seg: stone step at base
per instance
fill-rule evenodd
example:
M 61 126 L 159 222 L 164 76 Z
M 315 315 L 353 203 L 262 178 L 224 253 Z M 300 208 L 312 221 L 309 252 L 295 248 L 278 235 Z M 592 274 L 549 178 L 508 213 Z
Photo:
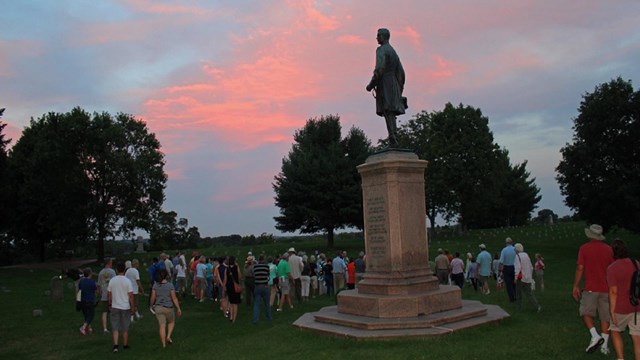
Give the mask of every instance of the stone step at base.
M 317 332 L 335 336 L 359 339 L 389 339 L 405 337 L 416 337 L 439 336 L 488 323 L 495 322 L 508 318 L 509 314 L 496 305 L 485 305 L 475 301 L 463 301 L 463 308 L 448 311 L 438 314 L 432 314 L 425 316 L 419 316 L 415 318 L 384 319 L 342 314 L 337 312 L 337 306 L 325 307 L 314 313 L 306 313 L 292 324 L 304 330 Z

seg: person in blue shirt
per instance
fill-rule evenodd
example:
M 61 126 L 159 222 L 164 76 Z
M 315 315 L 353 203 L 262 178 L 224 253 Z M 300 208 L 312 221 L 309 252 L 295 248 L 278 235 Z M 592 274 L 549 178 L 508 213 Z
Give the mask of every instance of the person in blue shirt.
M 158 281 L 157 278 L 159 274 L 160 270 L 165 268 L 164 262 L 163 261 L 159 261 L 157 257 L 152 258 L 152 263 L 148 270 L 148 274 L 150 279 L 150 285 L 149 294 L 150 294 L 153 288 L 154 283 Z M 149 307 L 153 304 L 149 303 Z
M 508 236 L 505 241 L 506 245 L 501 252 L 499 263 L 500 263 L 499 268 L 503 277 L 505 285 L 510 302 L 516 302 L 516 291 L 514 282 L 515 278 L 514 266 L 516 254 L 512 239 Z
M 490 276 L 491 272 L 492 257 L 490 253 L 486 251 L 486 247 L 485 244 L 479 244 L 480 252 L 477 256 L 476 261 L 478 265 L 478 279 L 479 285 L 482 289 L 482 293 L 486 295 L 490 293 L 488 280 Z
M 99 289 L 96 283 L 92 278 L 93 273 L 89 267 L 83 270 L 83 277 L 79 282 L 78 287 L 81 292 L 81 308 L 84 318 L 84 322 L 80 329 L 81 334 L 84 335 L 88 332 L 92 334 L 93 330 L 91 324 L 95 314 L 95 297 L 96 293 L 99 293 Z

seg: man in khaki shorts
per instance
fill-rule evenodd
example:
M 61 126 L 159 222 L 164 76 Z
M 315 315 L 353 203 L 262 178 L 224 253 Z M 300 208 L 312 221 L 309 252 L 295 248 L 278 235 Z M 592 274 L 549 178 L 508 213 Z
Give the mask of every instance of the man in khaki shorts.
M 589 345 L 586 349 L 586 353 L 592 353 L 600 347 L 601 352 L 605 355 L 609 354 L 608 344 L 609 334 L 609 323 L 610 319 L 609 310 L 608 286 L 606 275 L 608 266 L 614 261 L 611 247 L 604 242 L 603 230 L 600 225 L 594 224 L 584 230 L 589 241 L 581 246 L 579 250 L 572 295 L 576 301 L 580 301 L 579 312 L 583 319 L 585 325 L 589 330 L 591 337 Z M 596 331 L 594 318 L 597 314 L 599 318 L 601 334 Z M 579 285 L 584 273 L 584 288 L 580 290 Z

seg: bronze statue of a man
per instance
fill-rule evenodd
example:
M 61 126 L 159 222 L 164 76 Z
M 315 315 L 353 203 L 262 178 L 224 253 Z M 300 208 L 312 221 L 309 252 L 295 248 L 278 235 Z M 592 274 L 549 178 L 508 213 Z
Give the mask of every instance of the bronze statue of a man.
M 397 130 L 396 117 L 398 115 L 404 114 L 407 107 L 407 102 L 406 98 L 402 96 L 405 82 L 405 73 L 399 57 L 393 47 L 389 44 L 390 32 L 387 28 L 378 29 L 376 40 L 380 46 L 376 50 L 376 65 L 370 82 L 366 87 L 367 92 L 375 89 L 376 107 L 376 114 L 384 117 L 389 135 L 388 140 L 391 147 L 397 146 L 397 139 L 396 134 Z

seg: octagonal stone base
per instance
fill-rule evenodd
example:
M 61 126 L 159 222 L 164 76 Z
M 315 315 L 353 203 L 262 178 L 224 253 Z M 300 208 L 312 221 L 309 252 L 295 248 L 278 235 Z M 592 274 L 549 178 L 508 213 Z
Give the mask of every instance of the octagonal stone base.
M 413 317 L 460 308 L 462 304 L 460 289 L 456 286 L 441 286 L 436 290 L 415 294 L 381 296 L 374 294 L 365 294 L 361 293 L 357 290 L 348 290 L 340 292 L 338 296 L 338 313 L 381 318 Z
M 389 339 L 409 337 L 426 337 L 446 335 L 457 331 L 481 325 L 500 321 L 509 317 L 509 314 L 499 307 L 494 305 L 485 305 L 477 301 L 462 300 L 462 308 L 409 318 L 380 318 L 343 314 L 338 312 L 337 306 L 325 307 L 314 313 L 306 313 L 292 324 L 303 330 L 317 332 L 323 334 L 358 339 Z

